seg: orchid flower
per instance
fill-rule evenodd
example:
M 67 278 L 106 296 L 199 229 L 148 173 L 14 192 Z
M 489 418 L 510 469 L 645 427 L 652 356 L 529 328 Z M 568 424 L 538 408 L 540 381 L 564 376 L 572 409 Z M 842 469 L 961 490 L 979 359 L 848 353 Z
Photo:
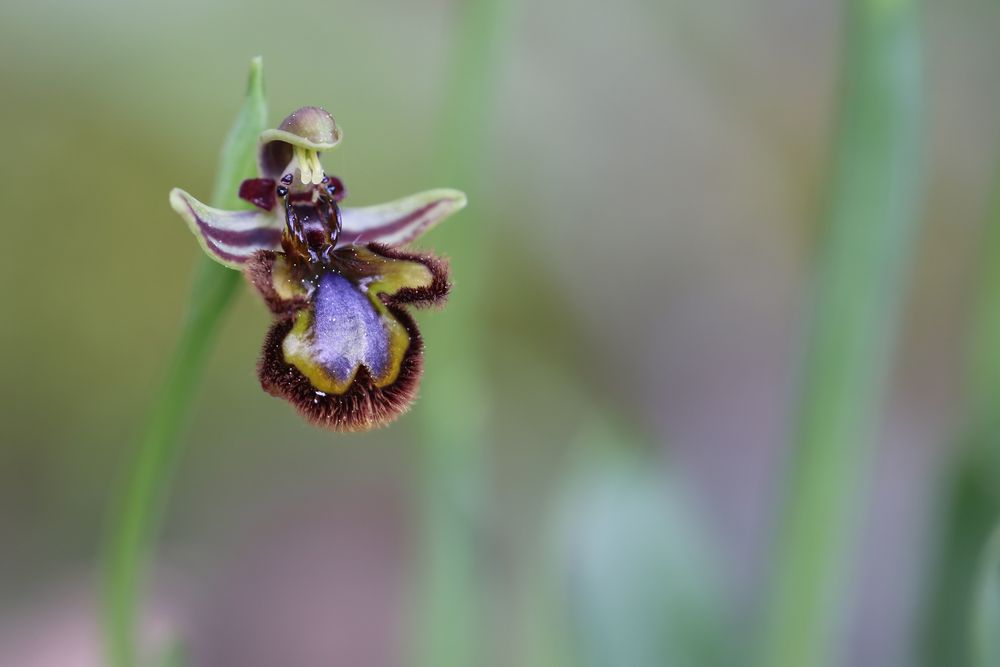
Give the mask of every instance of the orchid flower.
M 346 194 L 342 181 L 325 173 L 318 155 L 337 146 L 342 136 L 333 116 L 319 107 L 304 107 L 292 113 L 276 128 L 262 132 L 258 150 L 258 178 L 245 180 L 238 195 L 255 206 L 253 210 L 227 211 L 205 205 L 180 188 L 170 192 L 170 205 L 187 223 L 207 254 L 221 264 L 243 272 L 276 317 L 265 341 L 257 372 L 262 386 L 270 394 L 287 399 L 308 421 L 337 430 L 365 430 L 386 424 L 404 412 L 413 401 L 422 369 L 422 338 L 406 307 L 442 304 L 450 288 L 447 263 L 434 255 L 400 248 L 467 204 L 463 192 L 437 188 L 384 204 L 359 208 L 339 207 Z

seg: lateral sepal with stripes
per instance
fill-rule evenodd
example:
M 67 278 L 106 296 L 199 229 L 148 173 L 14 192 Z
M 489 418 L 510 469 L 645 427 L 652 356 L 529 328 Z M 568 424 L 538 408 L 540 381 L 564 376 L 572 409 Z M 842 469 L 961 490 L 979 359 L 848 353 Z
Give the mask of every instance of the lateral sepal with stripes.
M 184 219 L 206 253 L 213 259 L 230 268 L 241 270 L 246 261 L 258 251 L 279 249 L 284 222 L 283 217 L 261 209 L 238 211 L 228 211 L 208 206 L 181 189 L 175 187 L 170 194 L 170 202 L 173 209 Z

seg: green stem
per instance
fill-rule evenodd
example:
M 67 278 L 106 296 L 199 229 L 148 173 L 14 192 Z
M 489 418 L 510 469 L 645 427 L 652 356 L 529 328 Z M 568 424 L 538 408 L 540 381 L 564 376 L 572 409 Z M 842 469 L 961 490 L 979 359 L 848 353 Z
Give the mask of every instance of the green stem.
M 839 630 L 856 529 L 859 500 L 867 487 L 875 420 L 878 415 L 912 241 L 917 224 L 921 188 L 922 88 L 918 11 L 916 0 L 857 0 L 851 3 L 846 27 L 845 64 L 839 132 L 824 232 L 821 262 L 813 294 L 811 320 L 802 378 L 793 460 L 772 576 L 774 589 L 764 616 L 762 667 L 822 666 L 834 663 L 833 640 Z
M 146 567 L 146 557 L 155 536 L 167 495 L 183 429 L 189 419 L 207 358 L 227 310 L 241 283 L 241 274 L 203 258 L 196 274 L 188 314 L 167 376 L 151 412 L 130 473 L 126 478 L 116 505 L 104 557 L 106 581 L 104 619 L 109 662 L 114 667 L 135 667 L 141 663 L 137 650 L 137 629 L 140 625 L 140 593 Z M 257 138 L 266 123 L 266 109 L 263 96 L 262 65 L 259 57 L 252 61 L 246 100 L 224 146 L 212 201 L 215 206 L 229 208 L 242 206 L 236 194 L 240 182 L 257 174 L 254 155 Z
M 967 663 L 979 667 L 995 667 L 1000 659 L 1000 523 L 996 523 L 986 544 L 978 558 L 975 592 L 971 596 L 971 623 L 968 635 L 970 646 L 971 660 Z
M 1000 513 L 1000 359 L 1000 178 L 998 174 L 994 189 L 992 205 L 980 244 L 982 250 L 979 261 L 976 304 L 971 317 L 971 333 L 966 364 L 965 419 L 953 448 L 959 452 L 944 481 L 945 489 L 931 583 L 925 611 L 922 653 L 925 665 L 968 664 L 967 626 L 974 587 L 974 574 L 983 544 L 987 541 Z
M 484 663 L 482 575 L 477 569 L 476 528 L 482 526 L 487 484 L 484 466 L 485 442 L 484 423 L 488 405 L 483 358 L 482 312 L 488 228 L 485 212 L 482 157 L 485 153 L 509 5 L 497 0 L 468 0 L 461 3 L 456 41 L 451 60 L 453 68 L 442 111 L 441 145 L 433 171 L 441 183 L 462 188 L 470 195 L 470 206 L 457 223 L 445 225 L 435 233 L 438 247 L 448 250 L 456 286 L 444 316 L 427 320 L 426 329 L 428 372 L 424 379 L 420 405 L 423 431 L 422 547 L 417 598 L 421 607 L 416 635 L 417 663 L 431 667 L 461 667 Z

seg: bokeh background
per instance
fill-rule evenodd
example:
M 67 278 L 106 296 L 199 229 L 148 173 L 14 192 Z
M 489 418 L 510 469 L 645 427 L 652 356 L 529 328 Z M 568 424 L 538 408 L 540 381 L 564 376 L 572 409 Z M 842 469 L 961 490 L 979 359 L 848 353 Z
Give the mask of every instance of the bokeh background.
M 223 326 L 185 442 L 147 596 L 150 644 L 182 639 L 193 664 L 212 666 L 745 664 L 737 649 L 759 617 L 780 503 L 806 312 L 835 123 L 842 6 L 830 0 L 655 0 L 518 2 L 485 11 L 463 2 L 145 2 L 41 0 L 0 6 L 0 125 L 5 128 L 0 173 L 5 260 L 0 272 L 0 666 L 100 666 L 98 557 L 114 482 L 125 469 L 178 334 L 199 249 L 166 200 L 174 185 L 207 199 L 222 139 L 239 106 L 250 56 L 262 54 L 272 122 L 301 105 L 322 105 L 335 115 L 346 139 L 323 163 L 349 186 L 351 205 L 374 203 L 438 185 L 467 189 L 471 206 L 428 236 L 425 242 L 455 260 L 455 307 L 419 314 L 429 344 L 426 396 L 390 429 L 343 436 L 312 429 L 258 387 L 253 366 L 270 316 L 246 290 Z M 955 664 L 956 631 L 929 619 L 938 605 L 939 555 L 961 464 L 965 351 L 1000 140 L 1000 5 L 984 0 L 928 3 L 924 14 L 928 157 L 922 231 L 871 468 L 855 489 L 862 511 L 836 662 L 846 665 Z M 966 496 L 976 520 L 993 516 L 997 475 L 987 465 Z M 964 615 L 963 568 L 951 602 Z

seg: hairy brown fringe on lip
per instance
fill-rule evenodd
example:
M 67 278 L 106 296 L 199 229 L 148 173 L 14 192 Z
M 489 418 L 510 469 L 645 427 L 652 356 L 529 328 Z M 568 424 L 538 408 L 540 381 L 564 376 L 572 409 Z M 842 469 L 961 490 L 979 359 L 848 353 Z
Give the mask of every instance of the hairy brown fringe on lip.
M 423 307 L 442 304 L 450 290 L 447 261 L 430 254 L 404 251 L 378 244 L 369 244 L 368 250 L 385 258 L 419 262 L 427 266 L 432 275 L 432 283 L 427 287 L 404 288 L 392 295 L 381 295 L 381 299 L 407 332 L 410 342 L 402 360 L 398 376 L 392 384 L 384 387 L 376 387 L 367 368 L 360 366 L 352 383 L 343 394 L 319 392 L 299 370 L 285 361 L 282 344 L 293 325 L 296 313 L 310 304 L 304 298 L 282 299 L 274 290 L 270 272 L 278 254 L 268 251 L 257 252 L 247 263 L 244 271 L 247 278 L 259 291 L 278 320 L 268 332 L 258 365 L 258 375 L 262 388 L 271 395 L 289 400 L 300 414 L 313 424 L 339 431 L 363 431 L 388 423 L 407 411 L 415 397 L 423 366 L 423 341 L 415 322 L 403 306 Z
M 402 309 L 390 307 L 392 313 L 406 329 L 410 337 L 410 344 L 402 360 L 398 377 L 392 384 L 385 387 L 376 387 L 364 365 L 358 368 L 354 381 L 343 394 L 317 392 L 308 379 L 296 368 L 285 361 L 282 349 L 283 340 L 293 326 L 293 321 L 290 317 L 278 321 L 268 333 L 258 365 L 258 374 L 262 388 L 271 395 L 289 400 L 300 414 L 313 424 L 338 431 L 363 431 L 388 423 L 407 411 L 414 400 L 423 365 L 423 341 L 412 318 Z

